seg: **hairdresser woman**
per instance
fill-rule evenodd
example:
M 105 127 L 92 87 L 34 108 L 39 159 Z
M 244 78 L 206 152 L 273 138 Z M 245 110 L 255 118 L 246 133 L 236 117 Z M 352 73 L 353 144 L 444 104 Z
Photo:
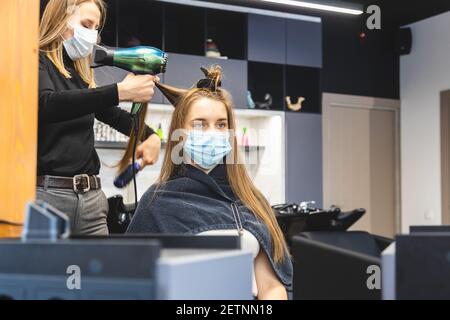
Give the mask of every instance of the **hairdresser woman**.
M 94 147 L 94 118 L 109 125 L 124 134 L 129 135 L 132 121 L 130 114 L 117 107 L 120 101 L 147 102 L 153 97 L 155 81 L 160 79 L 149 75 L 128 75 L 121 83 L 96 88 L 93 73 L 89 66 L 92 49 L 98 38 L 98 32 L 103 25 L 106 14 L 104 0 L 50 0 L 45 9 L 40 24 L 39 98 L 37 198 L 46 202 L 68 215 L 70 219 L 72 233 L 86 235 L 108 235 L 106 220 L 108 209 L 108 203 L 105 195 L 101 189 L 101 182 L 98 176 L 101 163 Z M 142 143 L 137 147 L 136 158 L 141 158 L 144 165 L 149 165 L 157 162 L 161 144 L 159 137 L 147 126 Z

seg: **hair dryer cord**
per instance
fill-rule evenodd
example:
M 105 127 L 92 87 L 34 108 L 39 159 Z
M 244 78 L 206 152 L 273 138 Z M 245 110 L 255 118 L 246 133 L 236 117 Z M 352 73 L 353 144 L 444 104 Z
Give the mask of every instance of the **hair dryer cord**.
M 135 137 L 133 145 L 132 158 L 132 164 L 134 164 L 136 159 L 135 160 L 136 154 L 137 144 L 139 137 L 138 138 L 139 132 L 139 112 L 136 113 L 132 115 L 132 119 L 133 123 L 132 122 Z M 133 183 L 134 189 L 135 203 L 135 207 L 134 212 L 137 208 L 138 202 L 137 187 L 136 174 L 136 169 L 134 165 L 132 166 L 133 172 Z

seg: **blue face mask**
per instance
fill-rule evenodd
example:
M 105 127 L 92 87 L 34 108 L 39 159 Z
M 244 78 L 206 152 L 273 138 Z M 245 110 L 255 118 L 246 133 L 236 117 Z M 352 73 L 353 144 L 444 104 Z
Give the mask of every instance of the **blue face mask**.
M 73 26 L 69 24 L 74 30 L 74 36 L 71 38 L 63 41 L 63 45 L 66 51 L 69 56 L 73 61 L 85 58 L 92 53 L 94 44 L 96 44 L 98 36 L 98 31 L 89 29 L 81 26 Z
M 222 161 L 222 159 L 230 153 L 232 149 L 230 142 L 230 136 L 229 132 L 219 132 L 215 131 L 211 132 L 194 131 L 190 131 L 187 138 L 186 142 L 183 147 L 184 152 L 191 158 L 191 160 L 204 169 L 209 170 L 213 169 L 218 164 Z

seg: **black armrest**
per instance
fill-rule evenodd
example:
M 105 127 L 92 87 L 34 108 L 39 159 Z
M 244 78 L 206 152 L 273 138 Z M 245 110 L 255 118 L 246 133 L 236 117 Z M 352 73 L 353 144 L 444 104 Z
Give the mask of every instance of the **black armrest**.
M 386 237 L 374 235 L 372 235 L 375 241 L 380 249 L 381 253 L 383 251 L 390 245 L 394 242 L 394 240 Z

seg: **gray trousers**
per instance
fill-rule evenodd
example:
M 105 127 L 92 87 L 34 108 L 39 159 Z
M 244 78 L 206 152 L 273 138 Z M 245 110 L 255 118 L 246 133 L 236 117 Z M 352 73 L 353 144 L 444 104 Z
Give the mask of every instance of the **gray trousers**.
M 108 235 L 107 220 L 107 215 L 109 208 L 107 199 L 104 193 L 101 189 L 95 190 L 91 190 L 85 193 L 76 193 L 72 190 L 59 188 L 47 188 L 46 190 L 42 187 L 37 187 L 36 198 L 46 202 L 67 215 L 70 219 L 71 233 L 75 235 Z

